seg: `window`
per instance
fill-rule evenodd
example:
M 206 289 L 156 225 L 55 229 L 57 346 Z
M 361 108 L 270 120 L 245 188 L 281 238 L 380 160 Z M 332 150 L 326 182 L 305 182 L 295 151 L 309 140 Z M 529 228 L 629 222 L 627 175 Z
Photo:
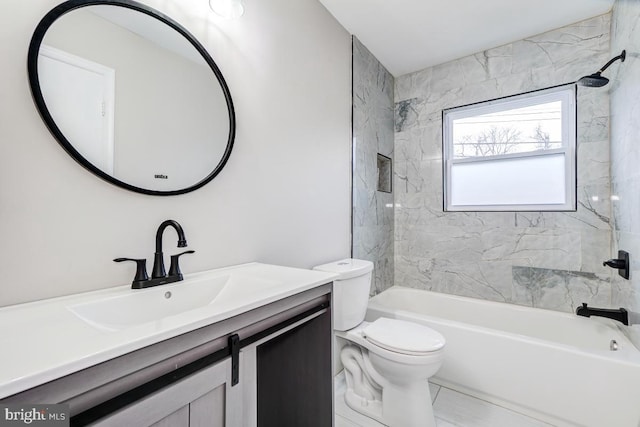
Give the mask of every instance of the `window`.
M 575 85 L 557 87 L 450 109 L 443 110 L 444 202 L 446 211 L 567 211 L 576 209 L 576 98 Z

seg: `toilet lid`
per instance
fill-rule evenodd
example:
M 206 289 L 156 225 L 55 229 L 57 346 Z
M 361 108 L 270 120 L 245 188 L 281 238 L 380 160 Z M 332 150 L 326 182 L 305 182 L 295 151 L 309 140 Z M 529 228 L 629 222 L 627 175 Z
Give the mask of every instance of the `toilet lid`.
M 378 346 L 394 352 L 411 355 L 421 355 L 442 349 L 445 344 L 445 339 L 441 334 L 434 330 L 422 325 L 412 322 L 394 319 L 384 318 L 379 318 L 364 328 L 363 333 L 364 337 L 370 342 Z

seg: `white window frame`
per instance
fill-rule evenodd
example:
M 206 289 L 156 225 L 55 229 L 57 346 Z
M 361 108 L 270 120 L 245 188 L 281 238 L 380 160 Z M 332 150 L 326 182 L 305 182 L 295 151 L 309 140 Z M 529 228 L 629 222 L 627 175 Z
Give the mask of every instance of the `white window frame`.
M 443 139 L 444 201 L 444 211 L 576 211 L 577 176 L 576 169 L 577 109 L 575 84 L 558 86 L 550 88 L 468 105 L 442 110 Z M 565 164 L 565 203 L 559 204 L 533 204 L 473 205 L 452 205 L 451 198 L 451 172 L 453 164 L 466 163 L 472 163 L 539 156 L 557 155 L 564 152 Z M 454 159 L 453 134 L 453 121 L 474 116 L 489 114 L 505 110 L 517 109 L 557 101 L 562 101 L 562 137 L 563 147 L 558 149 L 542 150 L 523 153 L 512 153 L 500 155 L 459 159 Z

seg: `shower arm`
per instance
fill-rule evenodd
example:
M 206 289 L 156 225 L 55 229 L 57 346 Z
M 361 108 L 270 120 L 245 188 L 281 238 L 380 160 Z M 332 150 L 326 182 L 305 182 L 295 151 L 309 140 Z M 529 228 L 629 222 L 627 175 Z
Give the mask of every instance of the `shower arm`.
M 624 63 L 626 56 L 626 52 L 624 49 L 621 54 L 613 58 L 606 63 L 596 74 L 600 74 L 605 71 L 608 67 L 612 65 L 615 61 L 620 60 Z

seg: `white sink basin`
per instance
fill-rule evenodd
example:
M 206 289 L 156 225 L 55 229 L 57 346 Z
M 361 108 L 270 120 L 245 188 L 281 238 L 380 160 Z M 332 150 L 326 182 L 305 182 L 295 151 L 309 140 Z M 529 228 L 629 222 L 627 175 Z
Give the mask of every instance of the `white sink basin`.
M 6 332 L 0 336 L 0 347 L 5 349 L 0 367 L 0 399 L 4 398 L 148 346 L 223 321 L 330 283 L 338 276 L 330 273 L 258 263 L 249 263 L 240 265 L 187 274 L 183 281 L 135 291 L 128 284 L 94 291 L 0 308 L 0 325 L 5 325 Z M 171 293 L 170 299 L 164 296 L 167 292 Z
M 200 277 L 146 289 L 124 291 L 122 295 L 111 296 L 66 307 L 74 314 L 91 325 L 104 330 L 115 331 L 151 322 L 157 322 L 170 317 L 215 304 L 228 304 L 247 294 L 261 293 L 277 286 L 280 282 L 272 280 L 267 280 L 233 272 L 215 277 Z

